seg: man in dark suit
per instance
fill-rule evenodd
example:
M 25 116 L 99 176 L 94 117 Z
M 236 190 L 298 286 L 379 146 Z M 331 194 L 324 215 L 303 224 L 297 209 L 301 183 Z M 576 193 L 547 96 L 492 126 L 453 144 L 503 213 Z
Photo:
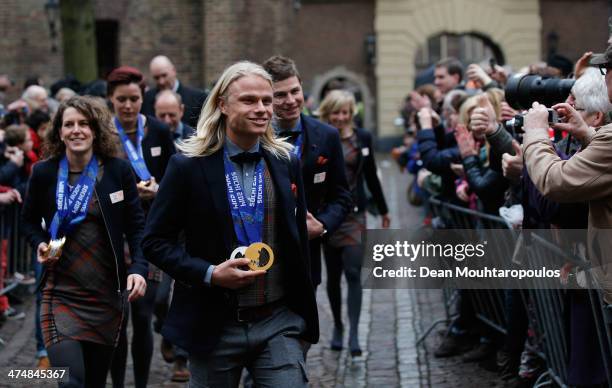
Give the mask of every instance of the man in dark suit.
M 328 233 L 333 233 L 342 223 L 348 211 L 353 205 L 345 174 L 344 161 L 338 130 L 317 120 L 301 114 L 304 103 L 304 97 L 300 77 L 294 62 L 290 59 L 280 56 L 273 56 L 262 65 L 270 74 L 274 82 L 274 101 L 275 129 L 278 136 L 288 138 L 295 146 L 294 151 L 301 161 L 308 210 L 307 217 L 307 225 L 311 256 L 312 278 L 315 287 L 321 283 L 321 238 Z
M 171 90 L 180 95 L 185 108 L 185 112 L 182 121 L 188 125 L 195 128 L 200 114 L 201 109 L 206 98 L 206 93 L 201 90 L 189 87 L 183 84 L 178 80 L 175 67 L 168 57 L 161 55 L 153 58 L 150 64 L 150 71 L 151 75 L 155 81 L 156 86 L 145 93 L 141 112 L 144 114 L 154 116 L 155 114 L 154 106 L 155 102 L 155 97 L 161 90 Z
M 272 82 L 269 75 L 258 65 L 248 62 L 239 62 L 227 68 L 211 92 L 207 107 L 212 114 L 201 129 L 202 136 L 189 138 L 179 148 L 181 152 L 172 158 L 148 217 L 143 245 L 146 257 L 175 279 L 174 296 L 162 332 L 165 339 L 189 351 L 190 387 L 237 387 L 244 366 L 248 369 L 256 385 L 302 387 L 307 385 L 304 357 L 305 342 L 316 343 L 319 335 L 317 309 L 310 273 L 304 189 L 298 160 L 291 155 L 292 146 L 276 138 L 270 123 L 272 116 Z
M 172 132 L 174 140 L 182 140 L 186 139 L 195 133 L 195 129 L 182 121 L 185 111 L 185 107 L 179 94 L 170 90 L 162 90 L 155 98 L 155 117 L 169 126 Z

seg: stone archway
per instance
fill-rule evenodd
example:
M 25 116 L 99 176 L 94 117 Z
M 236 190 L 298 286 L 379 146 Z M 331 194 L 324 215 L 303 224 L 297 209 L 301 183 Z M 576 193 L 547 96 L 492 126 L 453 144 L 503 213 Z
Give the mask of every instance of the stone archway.
M 333 79 L 343 78 L 356 85 L 361 93 L 364 106 L 364 127 L 371 131 L 375 130 L 375 103 L 369 88 L 365 77 L 349 70 L 343 66 L 338 66 L 322 74 L 315 76 L 313 80 L 310 92 L 314 99 L 315 105 L 318 106 L 320 102 L 320 96 L 326 84 Z
M 377 39 L 377 65 L 376 69 L 378 102 L 377 107 L 379 136 L 393 136 L 399 134 L 393 124 L 403 97 L 411 90 L 415 76 L 414 61 L 418 46 L 428 41 L 428 37 L 442 33 L 477 33 L 488 37 L 503 50 L 508 64 L 517 69 L 540 59 L 540 39 L 541 19 L 539 13 L 539 0 L 534 0 L 377 0 L 375 23 L 375 28 Z

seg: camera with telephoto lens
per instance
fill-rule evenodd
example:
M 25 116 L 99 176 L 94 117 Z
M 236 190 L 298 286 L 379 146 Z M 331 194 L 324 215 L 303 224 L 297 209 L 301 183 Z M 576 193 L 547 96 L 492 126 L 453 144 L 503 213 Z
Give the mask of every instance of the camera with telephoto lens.
M 551 106 L 566 100 L 570 93 L 575 81 L 574 79 L 563 79 L 543 77 L 539 75 L 521 74 L 516 74 L 508 80 L 505 90 L 505 101 L 513 108 L 519 110 L 524 110 L 532 107 L 533 102 L 537 102 L 546 106 Z
M 533 102 L 537 102 L 546 106 L 551 106 L 565 101 L 570 93 L 575 81 L 574 79 L 564 79 L 545 77 L 540 75 L 524 74 L 516 74 L 508 80 L 505 90 L 505 98 L 507 103 L 513 108 L 519 110 L 525 110 L 532 107 Z M 523 115 L 516 115 L 513 119 L 509 120 L 504 123 L 507 130 L 516 133 L 523 133 Z M 553 124 L 559 122 L 558 114 L 553 109 L 548 109 L 549 112 L 548 123 Z

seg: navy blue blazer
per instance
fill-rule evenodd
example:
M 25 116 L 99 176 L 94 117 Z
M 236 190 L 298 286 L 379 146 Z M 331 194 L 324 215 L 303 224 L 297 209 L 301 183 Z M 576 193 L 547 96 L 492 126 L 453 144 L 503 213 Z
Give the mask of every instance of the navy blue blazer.
M 346 178 L 344 158 L 338 130 L 315 119 L 301 114 L 302 129 L 304 133 L 304 146 L 302 158 L 302 170 L 308 211 L 316 218 L 323 223 L 329 234 L 333 233 L 343 222 L 348 211 L 353 208 L 353 203 Z M 313 285 L 321 284 L 321 238 L 310 239 L 310 247 Z M 318 184 L 314 182 L 316 176 Z M 325 179 L 321 181 L 323 175 Z
M 206 92 L 202 90 L 193 88 L 186 86 L 180 81 L 177 92 L 181 97 L 185 109 L 182 121 L 192 127 L 196 127 L 199 116 L 204 102 L 207 96 Z M 155 98 L 159 91 L 157 88 L 153 88 L 145 92 L 141 109 L 141 113 L 146 115 L 155 116 L 155 111 L 154 106 L 155 102 Z
M 214 154 L 203 157 L 188 157 L 182 154 L 175 154 L 172 158 L 148 216 L 143 243 L 146 258 L 176 280 L 173 298 L 162 332 L 163 336 L 173 343 L 192 352 L 204 355 L 211 351 L 216 344 L 223 326 L 228 319 L 235 299 L 234 291 L 219 287 L 205 285 L 204 278 L 210 265 L 217 265 L 228 259 L 237 241 L 227 199 L 223 160 L 223 151 L 219 150 Z M 278 227 L 279 257 L 288 261 L 283 277 L 288 307 L 304 318 L 307 327 L 302 339 L 316 344 L 319 334 L 317 309 L 314 291 L 310 277 L 306 224 L 306 210 L 303 186 L 298 161 L 293 158 L 289 161 L 279 159 L 264 150 L 263 154 L 276 189 L 279 205 L 276 210 L 281 223 Z M 179 238 L 184 231 L 184 245 Z M 291 190 L 295 183 L 295 195 Z
M 148 272 L 148 263 L 143 257 L 141 243 L 144 226 L 144 216 L 137 190 L 134 175 L 128 162 L 118 158 L 108 158 L 103 160 L 104 171 L 101 178 L 95 186 L 95 195 L 97 195 L 120 275 L 119 283 L 119 289 L 125 290 L 127 274 L 141 274 L 146 280 Z M 51 239 L 48 230 L 56 210 L 56 190 L 59 165 L 59 158 L 52 158 L 35 164 L 28 186 L 22 210 L 22 231 L 35 251 L 41 242 L 47 242 Z M 124 235 L 128 242 L 132 264 L 126 269 L 124 253 Z M 111 203 L 110 194 L 123 190 L 123 200 Z M 47 230 L 42 230 L 41 219 L 44 219 Z

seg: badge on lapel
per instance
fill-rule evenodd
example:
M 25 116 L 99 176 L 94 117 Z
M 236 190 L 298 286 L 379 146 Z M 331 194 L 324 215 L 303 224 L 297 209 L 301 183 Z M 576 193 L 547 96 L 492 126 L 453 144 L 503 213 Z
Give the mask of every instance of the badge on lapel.
M 151 156 L 153 157 L 157 157 L 161 155 L 162 151 L 160 146 L 156 146 L 158 147 L 151 147 Z
M 124 200 L 124 195 L 123 190 L 119 190 L 109 195 L 110 197 L 111 203 L 114 204 L 118 202 L 120 202 Z
M 370 152 L 369 148 L 367 147 L 365 147 L 361 149 L 362 155 L 365 157 L 369 156 Z
M 326 172 L 322 172 L 314 175 L 314 182 L 315 184 L 322 183 L 325 181 L 326 177 Z
M 321 166 L 326 164 L 328 163 L 328 159 L 322 156 L 319 156 L 316 162 L 317 164 L 317 165 Z

